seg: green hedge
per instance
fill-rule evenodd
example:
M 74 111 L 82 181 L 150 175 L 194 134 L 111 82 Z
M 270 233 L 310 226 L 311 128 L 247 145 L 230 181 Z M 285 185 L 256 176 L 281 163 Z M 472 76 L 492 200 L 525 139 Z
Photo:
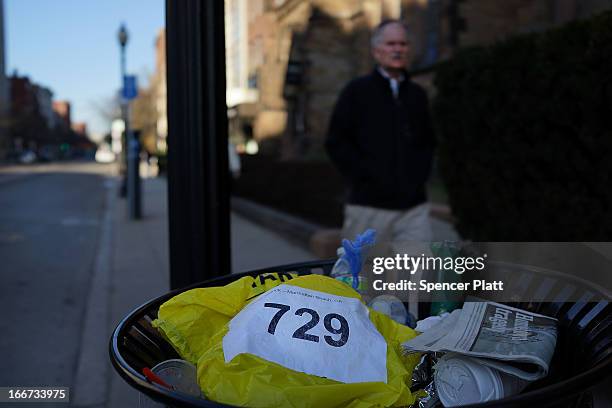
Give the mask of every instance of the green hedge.
M 457 228 L 463 237 L 483 241 L 611 241 L 612 234 L 612 13 L 606 13 L 589 20 L 576 22 L 544 33 L 517 36 L 491 47 L 466 49 L 437 69 L 435 82 L 438 93 L 432 106 L 440 140 L 439 170 L 448 188 L 449 202 L 458 221 Z
M 331 227 L 338 227 L 342 226 L 343 216 L 344 182 L 338 173 L 328 161 L 280 160 L 274 157 L 259 154 L 254 156 L 241 155 L 241 175 L 233 184 L 233 194 L 282 211 L 320 225 Z

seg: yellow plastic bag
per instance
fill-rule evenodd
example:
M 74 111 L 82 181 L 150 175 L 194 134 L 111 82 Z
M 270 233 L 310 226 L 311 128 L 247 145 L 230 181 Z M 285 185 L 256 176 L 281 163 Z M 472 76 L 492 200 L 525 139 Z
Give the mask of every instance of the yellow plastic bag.
M 283 283 L 290 285 L 345 297 L 360 299 L 360 295 L 347 285 L 331 278 L 318 275 L 310 275 L 299 277 L 285 273 L 260 275 L 256 278 L 244 277 L 226 286 L 194 289 L 183 293 L 166 302 L 160 307 L 158 317 L 154 322 L 183 358 L 195 364 L 198 369 L 198 382 L 207 399 L 232 405 L 254 407 L 350 407 L 407 406 L 415 402 L 415 394 L 410 392 L 411 374 L 418 361 L 418 355 L 403 356 L 400 349 L 402 343 L 416 336 L 416 332 L 373 310 L 369 314 L 370 320 L 387 342 L 387 382 L 344 383 L 292 370 L 251 354 L 239 354 L 226 364 L 223 349 L 223 339 L 228 331 L 228 322 L 252 300 L 262 293 Z

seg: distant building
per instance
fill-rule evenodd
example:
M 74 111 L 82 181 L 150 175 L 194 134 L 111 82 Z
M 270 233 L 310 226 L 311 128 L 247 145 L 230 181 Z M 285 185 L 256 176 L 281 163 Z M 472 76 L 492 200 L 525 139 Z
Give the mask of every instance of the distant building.
M 5 66 L 5 47 L 4 24 L 4 1 L 0 0 L 0 160 L 4 159 L 10 149 L 10 134 L 9 130 L 10 126 L 9 122 L 10 106 L 10 83 L 6 75 Z
M 30 113 L 37 109 L 37 98 L 34 86 L 30 81 L 28 77 L 20 77 L 16 71 L 9 79 L 10 87 L 11 115 L 13 118 Z
M 225 0 L 225 34 L 226 56 L 226 99 L 228 107 L 234 107 L 240 104 L 255 102 L 257 95 L 257 91 L 253 87 L 249 87 L 249 55 L 248 8 L 253 7 L 252 0 Z
M 39 146 L 47 141 L 50 135 L 50 129 L 48 120 L 46 116 L 51 103 L 51 91 L 46 88 L 42 87 L 31 82 L 28 77 L 20 77 L 16 72 L 9 78 L 10 84 L 10 104 L 11 108 L 10 113 L 10 149 L 19 151 L 26 148 L 35 150 Z
M 71 125 L 72 130 L 76 136 L 71 138 L 70 141 L 74 148 L 83 150 L 92 149 L 96 146 L 90 139 L 88 134 L 87 125 L 85 122 L 76 122 Z
M 71 128 L 71 105 L 69 101 L 53 101 L 52 108 L 53 106 L 53 110 L 59 118 L 62 125 L 69 129 Z
M 55 127 L 56 117 L 55 113 L 53 109 L 53 92 L 49 89 L 45 87 L 37 85 L 33 85 L 33 91 L 36 98 L 38 111 L 43 118 L 45 119 L 48 129 L 52 129 Z
M 37 108 L 36 97 L 33 86 L 28 77 L 20 77 L 19 77 L 16 71 L 9 79 L 10 97 L 10 133 L 9 137 L 10 139 L 9 150 L 21 151 L 26 148 L 32 147 L 35 142 L 33 132 L 29 129 L 28 125 L 31 121 L 30 119 L 36 114 Z
M 161 28 L 155 42 L 156 65 L 152 83 L 153 98 L 155 102 L 156 114 L 157 121 L 156 125 L 157 139 L 156 145 L 157 149 L 160 153 L 165 153 L 167 150 L 168 125 L 167 120 L 167 92 L 166 69 L 166 44 L 165 29 Z
M 71 127 L 74 132 L 83 137 L 87 137 L 87 124 L 84 122 L 74 122 Z
M 34 83 L 26 76 L 22 77 L 16 72 L 9 78 L 10 84 L 10 104 L 9 149 L 19 152 L 25 149 L 31 149 L 50 158 L 54 156 L 59 146 L 63 144 L 74 145 L 78 143 L 83 146 L 90 145 L 86 136 L 87 130 L 85 123 L 71 125 L 71 106 L 69 101 L 53 101 L 53 92 L 47 87 Z M 75 137 L 75 133 L 82 134 L 82 138 Z

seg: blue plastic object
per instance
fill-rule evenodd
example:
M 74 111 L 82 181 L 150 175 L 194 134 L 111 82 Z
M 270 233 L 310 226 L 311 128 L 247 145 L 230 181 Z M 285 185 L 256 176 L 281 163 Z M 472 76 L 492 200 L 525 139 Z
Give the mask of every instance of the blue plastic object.
M 349 263 L 351 275 L 353 276 L 353 280 L 352 285 L 353 289 L 357 290 L 359 286 L 359 274 L 362 268 L 363 262 L 363 258 L 362 254 L 364 249 L 373 245 L 376 240 L 376 230 L 372 229 L 368 229 L 363 233 L 358 235 L 354 241 L 350 241 L 347 239 L 342 239 L 342 246 L 344 249 L 344 254 L 342 255 Z

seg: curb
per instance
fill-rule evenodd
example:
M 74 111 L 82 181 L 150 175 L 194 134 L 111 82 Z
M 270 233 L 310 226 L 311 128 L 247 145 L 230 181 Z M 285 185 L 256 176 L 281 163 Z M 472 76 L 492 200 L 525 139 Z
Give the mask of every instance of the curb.
M 275 209 L 265 206 L 243 198 L 233 196 L 231 199 L 231 209 L 236 213 L 260 225 L 277 233 L 287 239 L 307 249 L 310 249 L 310 242 L 312 237 L 316 232 L 326 228 L 320 225 L 306 221 L 302 219 Z
M 116 187 L 112 181 L 106 186 L 105 209 L 91 279 L 89 286 L 83 327 L 81 337 L 74 384 L 70 402 L 71 406 L 80 407 L 100 405 L 106 403 L 109 386 L 110 365 L 107 359 L 106 349 L 108 340 L 107 333 L 110 309 L 109 297 L 110 293 L 110 282 L 113 226 L 112 211 L 114 210 L 115 200 L 114 194 Z
M 330 228 L 306 221 L 300 218 L 258 203 L 239 197 L 231 197 L 231 209 L 236 213 L 262 226 L 275 232 L 290 241 L 310 251 L 316 256 L 322 259 L 335 258 L 337 249 L 342 241 L 341 228 Z M 453 225 L 456 220 L 453 216 L 449 205 L 431 203 L 430 216 Z

